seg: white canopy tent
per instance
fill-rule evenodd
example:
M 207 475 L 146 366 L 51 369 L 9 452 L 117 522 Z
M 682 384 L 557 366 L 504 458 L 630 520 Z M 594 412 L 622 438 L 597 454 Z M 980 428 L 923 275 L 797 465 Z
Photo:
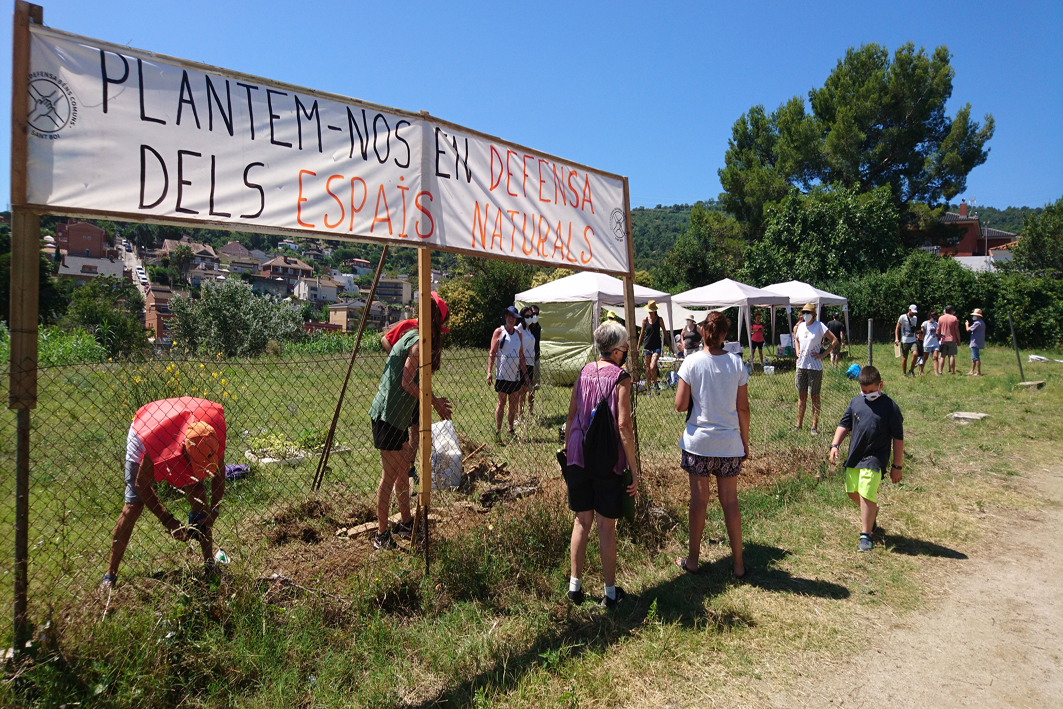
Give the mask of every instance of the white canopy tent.
M 622 280 L 605 274 L 584 271 L 517 294 L 516 301 L 538 304 L 568 302 L 592 302 L 594 309 L 594 320 L 595 328 L 600 320 L 600 306 L 624 306 L 624 285 Z M 664 306 L 668 315 L 666 322 L 670 328 L 672 324 L 671 302 L 673 298 L 670 294 L 645 287 L 637 285 L 633 285 L 635 303 L 640 305 L 652 300 Z
M 812 303 L 816 306 L 817 314 L 824 323 L 822 308 L 825 305 L 842 306 L 845 323 L 846 341 L 851 344 L 849 325 L 849 312 L 846 298 L 814 287 L 807 283 L 797 280 L 793 280 L 788 282 L 778 283 L 766 286 L 764 290 L 786 296 L 789 300 L 789 306 L 803 306 L 808 303 Z M 793 325 L 790 319 L 791 308 L 787 308 L 788 324 L 792 332 Z
M 789 304 L 789 299 L 785 296 L 725 278 L 719 281 L 672 296 L 672 302 L 678 305 L 694 307 L 719 308 L 739 307 L 738 340 L 741 341 L 742 323 L 745 323 L 750 354 L 752 350 L 750 321 L 750 307 L 768 307 L 785 306 Z M 772 338 L 774 339 L 774 321 Z
M 540 323 L 543 329 L 543 337 L 541 341 L 542 357 L 556 360 L 555 370 L 569 371 L 578 359 L 581 367 L 592 356 L 593 332 L 600 323 L 602 306 L 624 306 L 624 281 L 601 273 L 584 271 L 516 294 L 515 299 L 520 306 L 534 304 L 540 306 Z M 672 296 L 667 293 L 633 284 L 635 304 L 645 304 L 651 300 L 656 301 L 666 313 L 665 324 L 672 329 Z M 578 308 L 586 315 L 561 307 L 553 309 L 543 306 L 550 304 L 590 304 L 589 313 L 586 308 Z M 563 374 L 561 380 L 566 380 L 569 374 Z

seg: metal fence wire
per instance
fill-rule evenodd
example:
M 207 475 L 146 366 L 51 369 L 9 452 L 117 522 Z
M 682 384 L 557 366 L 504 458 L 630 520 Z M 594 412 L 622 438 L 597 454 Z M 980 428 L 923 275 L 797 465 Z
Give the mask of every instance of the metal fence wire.
M 332 593 L 356 594 L 359 582 L 399 554 L 410 553 L 409 543 L 400 539 L 398 551 L 373 550 L 381 456 L 374 446 L 368 412 L 383 372 L 386 354 L 360 353 L 354 365 L 321 490 L 313 493 L 312 482 L 350 356 L 273 355 L 252 359 L 182 357 L 175 353 L 146 361 L 75 364 L 39 368 L 39 403 L 32 412 L 29 535 L 29 619 L 36 624 L 52 613 L 76 614 L 98 598 L 100 581 L 107 568 L 113 529 L 124 502 L 124 463 L 128 429 L 138 407 L 155 400 L 183 396 L 206 398 L 224 406 L 227 429 L 225 462 L 228 468 L 224 499 L 213 532 L 215 549 L 221 549 L 231 569 L 266 578 L 277 576 Z M 507 417 L 495 427 L 496 392 L 486 381 L 488 351 L 447 348 L 433 382 L 434 394 L 450 398 L 459 453 L 436 446 L 430 544 L 463 537 L 533 501 L 565 510 L 564 489 L 556 459 L 573 387 L 547 360 L 540 362 L 541 384 L 520 413 L 510 436 Z M 764 478 L 822 465 L 832 432 L 858 385 L 844 376 L 846 359 L 839 366 L 825 365 L 818 438 L 810 436 L 811 405 L 802 431 L 795 431 L 797 400 L 792 366 L 778 361 L 772 375 L 755 366 L 749 382 L 752 458 L 746 465 L 749 486 Z M 634 407 L 646 501 L 674 518 L 684 514 L 686 475 L 679 467 L 678 440 L 685 418 L 674 410 L 674 362 L 662 365 L 660 391 L 636 385 Z M 129 585 L 147 593 L 163 593 L 174 576 L 204 571 L 198 544 L 176 542 L 146 509 L 133 531 L 115 589 Z M 4 478 L 0 547 L 14 549 L 15 482 L 10 472 Z M 5 471 L 15 470 L 15 413 L 0 418 L 0 453 Z M 184 494 L 164 482 L 154 485 L 162 504 L 181 521 L 189 519 Z M 8 563 L 2 575 L 0 595 L 11 599 L 13 574 Z M 3 614 L 2 635 L 11 637 L 11 614 Z M 394 496 L 389 514 L 397 514 Z

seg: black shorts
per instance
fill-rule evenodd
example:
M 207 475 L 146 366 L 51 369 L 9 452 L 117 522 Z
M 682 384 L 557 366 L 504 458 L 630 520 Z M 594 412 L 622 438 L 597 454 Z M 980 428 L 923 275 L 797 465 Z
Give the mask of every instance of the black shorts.
M 374 446 L 377 450 L 390 451 L 400 451 L 409 440 L 409 427 L 419 423 L 419 403 L 414 411 L 409 424 L 406 428 L 402 429 L 397 428 L 385 421 L 371 420 Z
M 604 478 L 597 478 L 579 466 L 567 465 L 563 471 L 568 491 L 568 499 L 570 510 L 577 512 L 595 511 L 601 516 L 611 519 L 619 519 L 623 514 L 623 501 L 625 493 L 621 475 L 611 475 Z
M 523 379 L 516 381 L 510 381 L 502 379 L 495 379 L 494 388 L 496 392 L 510 395 L 519 392 L 523 385 Z
M 751 346 L 751 352 L 753 351 L 760 350 L 763 354 L 763 349 L 764 343 L 763 341 L 752 341 Z

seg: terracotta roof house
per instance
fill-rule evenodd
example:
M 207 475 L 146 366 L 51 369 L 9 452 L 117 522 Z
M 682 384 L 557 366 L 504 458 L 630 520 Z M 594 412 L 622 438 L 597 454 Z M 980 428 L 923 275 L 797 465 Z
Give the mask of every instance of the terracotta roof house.
M 986 257 L 994 247 L 1005 245 L 1017 241 L 1018 235 L 998 229 L 983 227 L 977 213 L 969 211 L 967 203 L 962 201 L 958 212 L 946 212 L 939 221 L 956 227 L 962 231 L 958 243 L 941 246 L 936 252 L 943 256 L 970 257 L 975 256 Z
M 231 241 L 219 249 L 219 253 L 239 259 L 249 259 L 251 256 L 251 252 L 238 241 Z
M 301 278 L 312 278 L 314 269 L 298 258 L 286 256 L 278 256 L 262 264 L 261 274 L 270 276 L 272 278 L 282 278 L 286 281 L 289 293 L 293 290 L 297 281 Z

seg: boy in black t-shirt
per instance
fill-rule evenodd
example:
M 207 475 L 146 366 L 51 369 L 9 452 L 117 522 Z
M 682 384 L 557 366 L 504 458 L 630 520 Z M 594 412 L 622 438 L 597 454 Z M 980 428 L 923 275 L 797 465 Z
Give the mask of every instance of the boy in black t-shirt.
M 890 461 L 890 449 L 892 445 L 893 461 L 890 471 L 890 478 L 895 485 L 902 480 L 903 442 L 903 417 L 897 404 L 882 392 L 882 380 L 877 369 L 870 365 L 861 369 L 858 379 L 862 394 L 852 399 L 837 428 L 830 450 L 829 459 L 835 464 L 839 457 L 839 446 L 849 432 L 853 433 L 845 463 L 846 469 L 845 489 L 850 498 L 859 505 L 861 512 L 861 530 L 858 551 L 869 551 L 873 548 L 872 539 L 878 509 L 877 491 L 886 466 Z

